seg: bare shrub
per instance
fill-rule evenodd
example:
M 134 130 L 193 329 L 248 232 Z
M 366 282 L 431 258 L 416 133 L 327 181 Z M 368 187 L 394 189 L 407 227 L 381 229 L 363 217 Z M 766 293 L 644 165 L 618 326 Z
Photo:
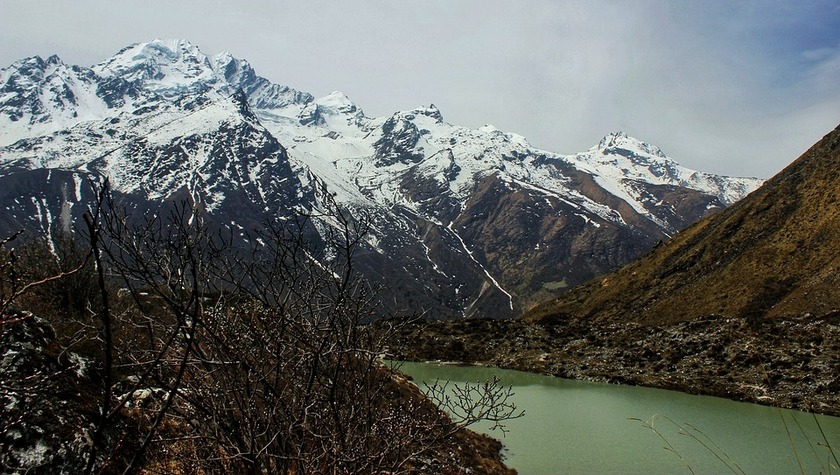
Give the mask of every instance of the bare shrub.
M 399 324 L 366 326 L 377 314 L 377 292 L 354 272 L 354 255 L 368 228 L 367 219 L 351 217 L 329 200 L 318 215 L 299 214 L 293 219 L 268 224 L 243 241 L 207 222 L 197 203 L 179 202 L 163 213 L 132 216 L 112 199 L 106 183 L 96 188 L 98 199 L 85 216 L 87 248 L 68 245 L 67 258 L 50 259 L 36 246 L 48 272 L 60 276 L 86 271 L 81 292 L 84 296 L 83 324 L 85 341 L 95 343 L 100 407 L 85 472 L 133 471 L 141 467 L 189 473 L 216 472 L 265 473 L 395 473 L 416 469 L 420 455 L 434 451 L 465 426 L 483 418 L 499 422 L 517 415 L 497 380 L 480 387 L 467 386 L 456 400 L 443 399 L 432 389 L 430 399 L 380 359 Z M 23 288 L 15 257 L 9 253 L 3 263 L 3 299 L 10 302 L 21 297 Z M 80 307 L 71 300 L 58 298 L 73 288 L 38 289 L 51 301 L 49 309 Z M 108 435 L 128 424 L 139 438 L 127 454 L 121 438 Z M 457 416 L 451 420 L 433 401 Z M 328 225 L 315 232 L 314 220 Z M 90 294 L 91 282 L 95 282 L 96 300 Z

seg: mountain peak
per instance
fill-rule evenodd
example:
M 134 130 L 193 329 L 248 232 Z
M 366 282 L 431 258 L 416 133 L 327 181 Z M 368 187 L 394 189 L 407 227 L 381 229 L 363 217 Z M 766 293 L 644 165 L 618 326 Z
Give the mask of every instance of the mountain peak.
M 426 107 L 419 107 L 411 111 L 413 113 L 423 115 L 429 117 L 433 119 L 438 123 L 443 123 L 443 117 L 439 109 L 438 109 L 433 103 Z
M 340 105 L 347 105 L 353 103 L 347 95 L 340 91 L 334 91 L 322 98 L 318 99 L 319 103 L 321 103 L 325 105 L 329 104 Z
M 6 74 L 15 76 L 14 90 L 3 88 L 0 103 L 0 197 L 10 213 L 49 231 L 52 218 L 66 216 L 63 205 L 84 180 L 75 175 L 62 185 L 49 176 L 98 173 L 111 177 L 113 189 L 155 211 L 163 201 L 187 192 L 200 199 L 217 221 L 241 228 L 292 209 L 316 210 L 328 191 L 347 212 L 369 215 L 375 224 L 361 268 L 370 269 L 369 277 L 386 281 L 440 318 L 481 315 L 511 316 L 518 306 L 532 301 L 532 293 L 574 285 L 628 260 L 733 197 L 741 197 L 752 184 L 689 172 L 655 155 L 659 151 L 620 132 L 606 136 L 600 149 L 568 157 L 534 148 L 522 137 L 489 125 L 476 130 L 446 123 L 434 103 L 371 119 L 345 94 L 337 91 L 318 99 L 257 75 L 249 63 L 226 52 L 208 56 L 187 40 L 158 40 L 132 45 L 94 67 L 46 66 L 44 59 L 33 59 L 29 67 L 0 71 L 0 88 Z M 37 173 L 38 186 L 54 198 L 31 201 L 30 182 L 17 173 Z M 545 282 L 549 269 L 570 269 L 562 276 Z M 76 193 L 76 216 L 84 210 L 80 191 Z M 15 221 L 0 218 L 0 233 Z M 316 223 L 319 232 L 333 225 L 326 220 Z
M 315 101 L 319 109 L 325 112 L 334 114 L 343 113 L 358 114 L 360 110 L 347 95 L 340 91 L 333 91 L 333 92 L 324 97 L 316 99 Z
M 183 39 L 161 39 L 157 38 L 150 42 L 136 43 L 121 50 L 106 63 L 116 65 L 126 63 L 136 63 L 140 62 L 149 63 L 170 63 L 180 61 L 189 58 L 194 58 L 202 61 L 207 58 L 200 50 L 199 48 L 188 41 Z
M 9 74 L 14 74 L 15 71 L 19 73 L 27 76 L 31 75 L 33 71 L 39 71 L 43 72 L 51 67 L 63 65 L 64 64 L 60 58 L 56 55 L 51 55 L 45 60 L 37 55 L 16 61 L 7 68 L 0 70 Z
M 152 41 L 144 44 L 141 44 L 144 51 L 151 51 L 164 54 L 171 57 L 176 56 L 193 55 L 191 56 L 203 55 L 197 46 L 185 39 L 171 38 L 165 39 L 157 38 Z
M 130 82 L 140 81 L 147 85 L 156 84 L 155 91 L 166 95 L 178 93 L 183 87 L 193 92 L 200 92 L 206 88 L 201 83 L 212 79 L 215 73 L 208 57 L 190 42 L 182 39 L 156 39 L 147 43 L 137 43 L 121 50 L 111 58 L 93 68 L 99 74 L 104 76 L 117 75 Z
M 628 136 L 625 132 L 621 131 L 617 131 L 609 133 L 602 138 L 602 141 L 606 139 L 615 138 L 628 138 Z
M 629 136 L 624 131 L 618 131 L 605 135 L 599 142 L 595 149 L 603 151 L 604 155 L 620 150 L 632 152 L 636 154 L 640 153 L 663 158 L 667 158 L 660 148 Z
M 46 63 L 48 65 L 59 65 L 63 64 L 63 62 L 57 55 L 53 54 L 47 58 Z

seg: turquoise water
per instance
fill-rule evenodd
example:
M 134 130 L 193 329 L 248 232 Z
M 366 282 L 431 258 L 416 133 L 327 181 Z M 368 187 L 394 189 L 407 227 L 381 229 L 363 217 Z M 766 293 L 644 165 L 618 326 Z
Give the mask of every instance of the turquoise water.
M 504 384 L 513 386 L 517 406 L 526 412 L 525 417 L 507 422 L 507 434 L 488 430 L 489 424 L 478 424 L 472 428 L 501 440 L 505 446 L 506 463 L 523 474 L 659 474 L 686 473 L 707 474 L 740 473 L 755 474 L 840 473 L 820 431 L 820 426 L 829 444 L 840 459 L 840 418 L 824 416 L 815 417 L 811 414 L 710 397 L 646 388 L 582 382 L 494 368 L 451 366 L 420 363 L 403 363 L 401 370 L 412 377 L 422 389 L 424 381 L 433 382 L 437 379 L 464 382 L 486 381 L 498 374 Z

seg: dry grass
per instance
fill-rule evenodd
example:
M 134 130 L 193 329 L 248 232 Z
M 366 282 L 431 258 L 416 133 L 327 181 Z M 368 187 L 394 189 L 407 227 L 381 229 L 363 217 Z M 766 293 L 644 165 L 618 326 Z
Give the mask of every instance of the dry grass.
M 840 127 L 828 135 L 760 189 L 727 210 L 704 220 L 678 234 L 667 243 L 629 265 L 530 310 L 526 315 L 527 319 L 539 321 L 566 314 L 603 320 L 630 320 L 648 324 L 672 323 L 714 314 L 752 318 L 768 318 L 807 314 L 822 315 L 840 308 L 840 160 Z

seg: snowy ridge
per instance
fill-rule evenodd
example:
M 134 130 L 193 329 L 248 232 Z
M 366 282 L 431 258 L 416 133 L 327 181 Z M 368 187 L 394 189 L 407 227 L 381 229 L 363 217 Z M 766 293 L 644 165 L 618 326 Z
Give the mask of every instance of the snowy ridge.
M 729 205 L 741 199 L 756 188 L 756 183 L 761 182 L 753 178 L 741 178 L 723 177 L 703 172 L 694 171 L 681 166 L 667 156 L 657 147 L 627 136 L 624 132 L 616 132 L 606 135 L 598 144 L 587 151 L 572 155 L 569 159 L 575 162 L 577 167 L 595 173 L 599 182 L 608 186 L 628 181 L 642 181 L 647 183 L 683 186 L 717 196 L 724 204 Z M 619 186 L 609 188 L 629 197 L 628 188 Z
M 97 93 L 98 85 L 92 79 L 92 74 L 89 70 L 65 65 L 58 57 L 52 56 L 45 61 L 38 56 L 18 61 L 6 69 L 0 70 L 0 145 L 10 144 L 24 137 L 49 133 L 69 127 L 77 123 L 88 120 L 100 120 L 108 116 L 108 105 Z
M 0 105 L 20 103 L 22 95 L 39 94 L 27 116 L 1 115 L 0 144 L 67 129 L 79 123 L 123 116 L 153 102 L 158 110 L 169 102 L 198 95 L 219 102 L 239 89 L 246 93 L 251 108 L 264 126 L 289 150 L 292 160 L 319 176 L 328 187 L 354 203 L 375 206 L 407 205 L 422 215 L 400 192 L 400 178 L 410 171 L 447 184 L 452 197 L 463 202 L 480 179 L 495 173 L 517 183 L 526 183 L 600 214 L 598 207 L 568 187 L 568 178 L 551 163 L 564 162 L 592 175 L 600 186 L 661 226 L 668 226 L 648 209 L 633 185 L 637 182 L 685 187 L 715 196 L 726 206 L 748 194 L 761 182 L 754 179 L 730 179 L 686 169 L 664 155 L 659 149 L 620 132 L 608 135 L 588 151 L 566 156 L 532 148 L 523 137 L 486 126 L 473 130 L 446 123 L 435 105 L 399 112 L 388 118 L 369 118 L 346 96 L 338 91 L 319 99 L 284 86 L 276 85 L 256 75 L 248 63 L 225 52 L 210 58 L 186 40 L 156 40 L 126 47 L 111 58 L 89 69 L 65 66 L 57 57 L 25 59 L 0 72 L 3 87 Z M 111 104 L 96 94 L 98 84 L 118 82 L 143 90 L 133 102 L 129 87 L 121 101 L 112 99 Z M 210 108 L 220 116 L 211 119 L 204 114 L 195 124 L 179 122 L 179 128 L 202 127 L 201 122 L 217 125 L 230 111 L 220 108 Z M 15 94 L 10 86 L 19 76 L 27 79 L 29 84 L 17 84 L 26 92 Z M 148 138 L 158 143 L 171 140 L 171 134 L 156 133 Z M 77 155 L 76 162 L 83 162 L 88 155 Z M 57 165 L 46 159 L 40 166 Z M 69 162 L 58 166 L 73 167 Z M 393 145 L 385 151 L 383 144 Z
M 318 209 L 325 192 L 352 215 L 370 216 L 371 271 L 427 294 L 430 303 L 469 316 L 500 305 L 515 313 L 538 283 L 529 283 L 537 269 L 574 267 L 562 281 L 574 282 L 623 262 L 705 214 L 737 201 L 761 184 L 761 179 L 720 177 L 683 168 L 657 148 L 619 132 L 608 135 L 588 151 L 566 156 L 535 148 L 523 137 L 488 126 L 472 129 L 448 123 L 434 104 L 377 118 L 368 117 L 348 96 L 338 91 L 319 98 L 258 76 L 248 62 L 225 52 L 210 57 L 185 40 L 158 40 L 132 45 L 91 68 L 64 65 L 58 57 L 24 59 L 0 71 L 0 177 L 43 169 L 109 176 L 115 190 L 151 202 L 166 201 L 185 193 L 236 227 L 295 209 Z M 81 179 L 74 176 L 62 203 L 82 202 Z M 37 202 L 32 212 L 47 220 L 67 214 Z M 318 218 L 317 229 L 335 225 L 327 219 Z M 600 236 L 623 240 L 611 248 Z M 599 260 L 581 267 L 581 260 Z

